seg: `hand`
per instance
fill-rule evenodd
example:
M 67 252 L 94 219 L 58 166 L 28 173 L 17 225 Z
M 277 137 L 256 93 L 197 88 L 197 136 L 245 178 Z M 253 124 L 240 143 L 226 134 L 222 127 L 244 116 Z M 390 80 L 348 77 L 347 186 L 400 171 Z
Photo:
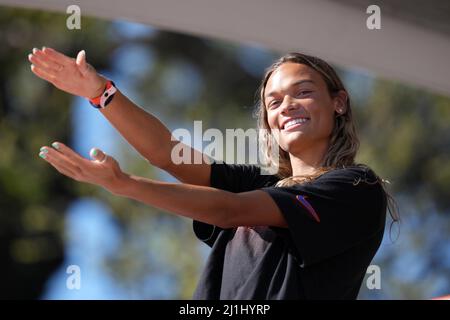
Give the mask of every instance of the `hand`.
M 54 142 L 51 147 L 45 146 L 40 149 L 39 156 L 48 162 L 61 173 L 79 182 L 85 182 L 101 186 L 113 193 L 117 194 L 126 179 L 128 175 L 121 171 L 119 164 L 114 158 L 106 154 L 102 151 L 96 148 L 92 148 L 90 152 L 91 160 L 84 158 L 65 145 L 59 142 Z
M 96 71 L 91 65 L 86 62 L 86 55 L 84 50 L 79 52 L 76 59 L 71 58 L 53 49 L 45 47 L 41 50 L 34 48 L 33 53 L 28 55 L 28 59 L 32 63 L 31 68 L 32 72 L 39 77 L 51 83 L 56 87 L 68 93 L 84 97 L 89 99 L 97 97 L 102 93 L 105 87 L 107 79 L 100 75 Z

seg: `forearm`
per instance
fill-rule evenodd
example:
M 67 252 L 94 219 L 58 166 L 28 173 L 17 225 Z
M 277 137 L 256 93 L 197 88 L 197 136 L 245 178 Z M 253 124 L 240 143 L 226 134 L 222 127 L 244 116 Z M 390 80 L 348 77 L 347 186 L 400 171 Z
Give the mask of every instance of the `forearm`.
M 236 211 L 236 206 L 239 200 L 237 194 L 209 187 L 184 184 L 167 183 L 134 176 L 128 175 L 122 179 L 115 190 L 111 190 L 114 194 L 130 198 L 149 205 L 192 219 L 226 228 L 231 226 L 232 216 Z
M 101 111 L 104 116 L 136 150 L 152 164 L 163 169 L 169 163 L 172 148 L 178 141 L 171 141 L 172 136 L 168 129 L 158 119 L 135 104 L 119 91 L 118 91 L 109 105 Z

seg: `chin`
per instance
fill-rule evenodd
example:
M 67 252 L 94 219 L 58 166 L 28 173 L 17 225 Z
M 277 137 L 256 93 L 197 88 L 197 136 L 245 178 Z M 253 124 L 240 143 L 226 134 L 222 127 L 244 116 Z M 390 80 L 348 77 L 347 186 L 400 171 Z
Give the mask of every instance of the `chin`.
M 280 145 L 283 150 L 289 153 L 296 153 L 300 150 L 305 146 L 307 141 L 303 138 L 300 136 L 296 138 L 283 139 L 283 140 Z
M 305 140 L 307 140 L 304 133 L 299 131 L 294 131 L 296 132 L 289 132 L 288 134 L 284 134 L 280 137 L 280 141 L 282 146 L 287 149 L 290 149 L 295 146 L 299 144 L 303 144 Z

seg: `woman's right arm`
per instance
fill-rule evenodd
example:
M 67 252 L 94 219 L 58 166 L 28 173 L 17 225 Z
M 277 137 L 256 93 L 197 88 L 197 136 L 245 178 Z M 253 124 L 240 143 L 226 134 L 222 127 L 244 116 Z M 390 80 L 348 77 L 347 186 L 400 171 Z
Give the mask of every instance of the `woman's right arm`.
M 180 142 L 177 140 L 172 141 L 172 135 L 160 120 L 137 106 L 118 90 L 111 103 L 105 108 L 100 111 L 108 120 L 135 149 L 152 164 L 168 172 L 182 182 L 197 185 L 210 186 L 210 165 L 205 163 L 199 164 L 174 164 L 171 158 L 172 148 Z M 190 159 L 195 159 L 193 154 L 200 152 L 187 146 L 184 150 L 191 150 L 191 155 Z
M 210 185 L 210 177 L 211 167 L 208 163 L 196 164 L 174 164 L 171 158 L 172 149 L 179 141 L 172 141 L 172 136 L 168 129 L 155 117 L 136 105 L 118 90 L 111 102 L 106 108 L 100 110 L 105 117 L 138 152 L 152 164 L 168 172 L 184 183 L 206 186 Z M 80 52 L 75 60 L 49 48 L 45 48 L 41 50 L 34 49 L 33 54 L 29 54 L 29 59 L 32 64 L 31 69 L 37 76 L 51 83 L 63 91 L 90 99 L 102 94 L 106 79 L 97 73 L 93 67 L 86 63 L 84 50 Z M 195 159 L 193 154 L 201 152 L 191 148 L 183 150 L 191 150 L 191 159 Z

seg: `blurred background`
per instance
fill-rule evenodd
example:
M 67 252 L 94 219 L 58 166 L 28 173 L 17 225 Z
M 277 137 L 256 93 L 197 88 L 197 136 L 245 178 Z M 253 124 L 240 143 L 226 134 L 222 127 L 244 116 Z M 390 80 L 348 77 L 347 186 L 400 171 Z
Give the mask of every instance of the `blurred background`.
M 88 61 L 102 73 L 113 79 L 119 88 L 136 103 L 155 115 L 172 130 L 179 128 L 192 129 L 194 120 L 203 120 L 203 130 L 210 128 L 255 128 L 256 120 L 252 117 L 257 89 L 265 68 L 286 51 L 256 40 L 243 42 L 171 31 L 165 28 L 123 20 L 83 16 L 80 31 L 66 28 L 67 13 L 17 7 L 9 5 L 0 7 L 0 273 L 0 299 L 190 299 L 210 248 L 194 238 L 191 220 L 177 217 L 130 200 L 113 196 L 99 188 L 75 182 L 63 176 L 38 157 L 39 148 L 56 140 L 64 142 L 86 157 L 91 147 L 99 147 L 116 158 L 124 170 L 133 174 L 168 181 L 177 181 L 165 173 L 149 165 L 109 124 L 87 101 L 62 92 L 32 74 L 27 57 L 33 47 L 50 46 L 72 57 L 81 49 L 86 49 Z M 356 64 L 352 67 L 350 51 L 348 58 L 333 64 L 350 92 L 361 141 L 361 149 L 357 160 L 369 165 L 382 177 L 391 181 L 390 189 L 399 204 L 402 221 L 400 225 L 387 221 L 385 240 L 372 263 L 381 267 L 381 289 L 369 290 L 364 281 L 359 299 L 428 299 L 450 293 L 450 82 L 441 83 L 433 90 L 433 83 L 406 82 L 382 73 L 376 65 L 373 69 Z M 66 267 L 77 264 L 81 270 L 81 289 L 68 290 Z M 439 68 L 428 69 L 425 80 L 448 69 L 448 62 Z M 450 27 L 444 24 L 436 32 L 449 42 Z M 447 6 L 441 16 L 449 23 L 450 13 Z

